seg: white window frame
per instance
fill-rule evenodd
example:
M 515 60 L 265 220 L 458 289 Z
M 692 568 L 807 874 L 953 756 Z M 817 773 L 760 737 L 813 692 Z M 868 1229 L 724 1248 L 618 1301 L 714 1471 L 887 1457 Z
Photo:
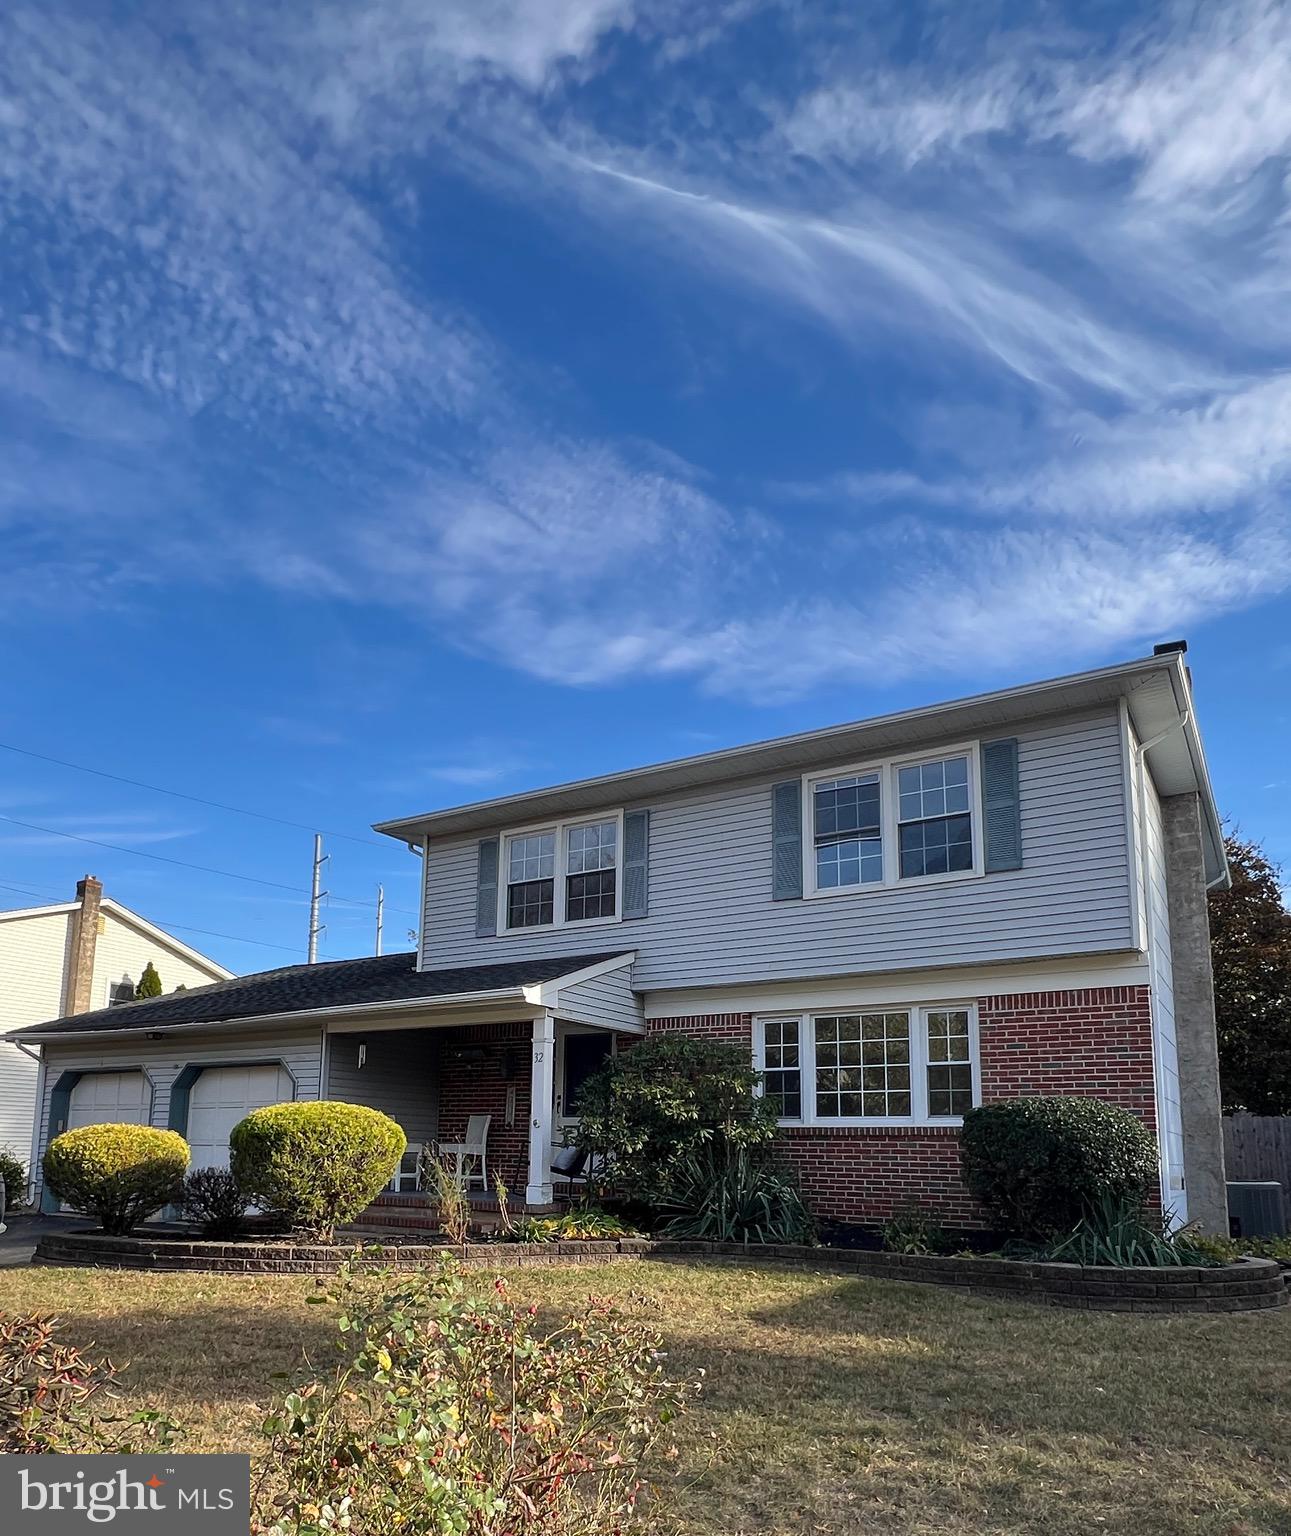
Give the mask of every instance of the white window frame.
M 499 836 L 498 894 L 496 928 L 497 934 L 515 937 L 531 933 L 545 933 L 555 928 L 568 927 L 581 930 L 616 924 L 622 921 L 624 837 L 624 811 L 616 811 L 524 826 L 510 829 Z M 613 822 L 616 827 L 615 860 L 615 908 L 613 916 L 568 920 L 565 912 L 568 874 L 568 833 L 576 828 Z M 515 839 L 542 833 L 554 833 L 555 849 L 552 922 L 512 928 L 507 924 L 510 857 L 510 844 Z
M 802 801 L 803 893 L 809 899 L 859 895 L 971 880 L 984 876 L 983 806 L 981 793 L 980 742 L 975 740 L 894 757 L 814 771 L 802 777 Z M 973 861 L 969 870 L 900 878 L 898 769 L 954 757 L 967 757 Z M 817 785 L 837 778 L 876 774 L 880 791 L 880 826 L 883 880 L 840 886 L 818 886 L 814 816 L 814 790 Z
M 765 1023 L 798 1022 L 802 1116 L 778 1119 L 784 1127 L 862 1127 L 885 1128 L 932 1127 L 956 1128 L 963 1125 L 963 1115 L 931 1117 L 928 1112 L 928 1073 L 927 1014 L 944 1011 L 966 1011 L 968 1016 L 973 1108 L 981 1103 L 980 1043 L 976 1000 L 960 998 L 916 1003 L 844 1003 L 802 1011 L 782 1010 L 754 1016 L 754 1066 L 759 1073 L 765 1069 Z M 871 1116 L 849 1117 L 819 1116 L 816 1112 L 815 1073 L 815 1020 L 844 1015 L 902 1013 L 910 1016 L 911 1115 L 907 1116 Z

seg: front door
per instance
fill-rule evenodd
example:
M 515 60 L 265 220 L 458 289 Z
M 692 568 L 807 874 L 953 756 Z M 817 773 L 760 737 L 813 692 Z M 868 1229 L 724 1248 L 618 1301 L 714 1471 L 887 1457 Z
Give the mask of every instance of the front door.
M 578 1097 L 584 1084 L 614 1052 L 614 1035 L 611 1031 L 596 1029 L 581 1030 L 567 1027 L 558 1033 L 554 1083 L 554 1127 L 557 1144 L 563 1144 L 566 1129 L 578 1123 Z

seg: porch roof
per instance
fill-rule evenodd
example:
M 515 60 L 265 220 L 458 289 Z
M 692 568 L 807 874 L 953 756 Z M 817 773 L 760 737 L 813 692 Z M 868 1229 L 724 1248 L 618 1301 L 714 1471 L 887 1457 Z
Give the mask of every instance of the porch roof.
M 418 972 L 415 952 L 294 966 L 239 977 L 153 999 L 96 1010 L 10 1031 L 5 1038 L 39 1041 L 90 1035 L 121 1035 L 133 1032 L 160 1033 L 239 1021 L 291 1023 L 291 1016 L 406 1004 L 412 1007 L 460 998 L 481 1001 L 522 996 L 526 988 L 542 987 L 617 960 L 626 966 L 636 952 L 620 950 Z

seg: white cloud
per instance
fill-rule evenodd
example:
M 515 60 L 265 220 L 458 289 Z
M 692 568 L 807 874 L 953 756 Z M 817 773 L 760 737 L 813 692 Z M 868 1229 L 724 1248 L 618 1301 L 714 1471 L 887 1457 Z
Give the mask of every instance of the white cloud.
M 1074 33 L 994 39 L 967 69 L 948 48 L 916 66 L 853 64 L 836 48 L 811 49 L 811 7 L 790 18 L 803 58 L 793 84 L 704 99 L 688 72 L 699 57 L 726 82 L 740 57 L 722 44 L 758 7 L 750 0 L 690 7 L 671 0 L 372 0 L 312 9 L 238 6 L 176 48 L 143 18 L 104 20 L 15 6 L 0 21 L 0 217 L 22 235 L 21 304 L 0 317 L 0 387 L 32 428 L 0 468 L 0 518 L 14 533 L 9 581 L 16 601 L 50 600 L 69 583 L 114 601 L 149 580 L 246 582 L 417 615 L 453 644 L 545 680 L 587 685 L 672 676 L 753 698 L 782 697 L 827 683 L 1072 663 L 1259 600 L 1291 583 L 1283 500 L 1291 456 L 1291 211 L 1274 163 L 1288 148 L 1289 12 L 1253 2 L 1194 24 L 1175 10 L 1100 53 Z M 753 478 L 719 480 L 649 444 L 593 440 L 549 402 L 535 408 L 506 349 L 399 257 L 405 216 L 434 255 L 437 211 L 425 190 L 441 170 L 482 178 L 499 199 L 530 199 L 609 260 L 681 286 L 702 271 L 725 315 L 771 317 L 787 353 L 800 318 L 835 340 L 861 401 L 893 360 L 924 378 L 929 406 L 890 425 L 911 447 L 908 468 L 859 463 L 775 518 Z M 344 490 L 312 502 L 287 478 L 232 512 L 210 489 L 195 443 L 210 420 L 239 426 L 238 452 L 286 453 Z M 612 70 L 626 34 L 654 66 L 650 91 L 618 99 Z M 456 784 L 489 783 L 504 763 L 453 753 L 425 773 Z M 796 525 L 810 514 L 831 535 L 815 547 Z M 611 83 L 586 111 L 584 93 L 602 72 Z

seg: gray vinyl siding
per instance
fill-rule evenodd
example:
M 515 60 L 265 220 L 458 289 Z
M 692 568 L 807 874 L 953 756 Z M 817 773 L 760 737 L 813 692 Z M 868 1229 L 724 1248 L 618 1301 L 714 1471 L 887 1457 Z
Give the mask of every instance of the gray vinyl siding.
M 387 1114 L 401 1126 L 410 1142 L 433 1142 L 438 1136 L 439 1044 L 435 1031 L 428 1030 L 400 1030 L 381 1033 L 331 1035 L 328 1046 L 327 1098 L 365 1105 Z M 364 1067 L 358 1068 L 358 1047 L 361 1039 L 368 1045 Z
M 50 1098 L 62 1072 L 72 1070 L 86 1072 L 143 1068 L 153 1085 L 151 1123 L 163 1129 L 168 1125 L 171 1084 L 186 1065 L 194 1063 L 217 1065 L 279 1061 L 285 1065 L 296 1081 L 296 1099 L 317 1099 L 320 1095 L 321 1031 L 316 1027 L 307 1030 L 285 1031 L 272 1034 L 216 1033 L 201 1037 L 176 1036 L 162 1041 L 139 1040 L 71 1042 L 45 1045 L 46 1068 L 43 1101 L 39 1110 L 39 1159 L 47 1142 Z
M 476 837 L 430 841 L 427 852 L 423 939 L 426 968 L 574 953 L 622 944 L 639 952 L 633 980 L 638 989 L 846 974 L 1105 952 L 1133 947 L 1124 783 L 1118 715 L 1113 708 L 1041 723 L 1018 733 L 1023 868 L 952 883 L 904 886 L 815 899 L 772 900 L 771 781 L 739 783 L 665 797 L 651 806 L 649 917 L 613 925 L 577 924 L 481 939 L 475 936 Z
M 631 987 L 631 967 L 625 967 L 560 990 L 558 1016 L 573 1022 L 599 1025 L 619 1029 L 640 1029 L 644 1020 L 643 1005 Z

